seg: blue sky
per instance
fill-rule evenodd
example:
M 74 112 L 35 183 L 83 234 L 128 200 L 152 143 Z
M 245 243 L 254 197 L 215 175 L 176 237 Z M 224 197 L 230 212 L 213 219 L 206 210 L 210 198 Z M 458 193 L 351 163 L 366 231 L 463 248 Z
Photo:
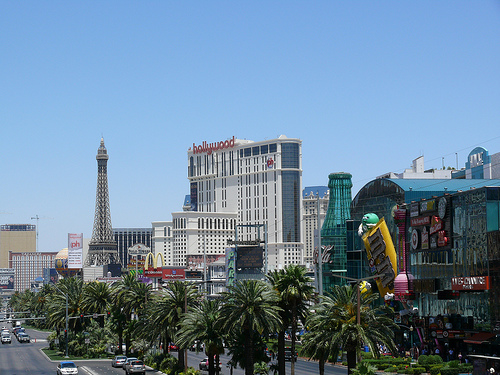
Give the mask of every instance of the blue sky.
M 6 1 L 0 1 L 0 94 L 1 154 L 0 223 L 37 223 L 31 217 L 39 215 L 39 251 L 58 251 L 67 245 L 67 233 L 82 233 L 90 238 L 94 215 L 97 168 L 95 157 L 102 135 L 110 156 L 108 170 L 113 227 L 149 227 L 152 221 L 171 220 L 171 212 L 181 210 L 184 197 L 189 191 L 187 176 L 187 150 L 193 143 L 210 142 L 236 137 L 258 141 L 283 135 L 303 139 L 303 186 L 327 185 L 329 173 L 343 171 L 353 174 L 353 196 L 366 183 L 387 171 L 402 172 L 417 157 L 424 154 L 427 168 L 446 166 L 464 166 L 466 155 L 478 144 L 493 153 L 500 152 L 500 1 L 55 1 Z

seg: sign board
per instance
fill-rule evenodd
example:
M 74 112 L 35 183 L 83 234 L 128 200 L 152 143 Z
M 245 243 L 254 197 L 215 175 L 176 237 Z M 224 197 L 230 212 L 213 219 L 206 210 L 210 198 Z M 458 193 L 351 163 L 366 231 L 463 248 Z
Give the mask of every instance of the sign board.
M 263 268 L 263 248 L 259 246 L 253 246 L 251 247 L 238 247 L 236 251 L 236 268 Z
M 14 285 L 15 269 L 11 268 L 0 268 L 0 289 L 14 289 Z
M 68 269 L 81 269 L 83 266 L 83 233 L 74 234 L 69 232 L 68 237 Z
M 256 240 L 227 240 L 227 244 L 229 245 L 248 246 L 257 246 L 264 241 Z
M 150 253 L 151 251 L 151 249 L 143 244 L 136 244 L 126 250 L 128 251 L 128 256 L 146 255 Z
M 475 290 L 489 290 L 489 276 L 474 276 L 470 277 L 452 277 L 452 290 L 465 291 L 470 290 L 468 291 Z
M 376 280 L 380 295 L 384 296 L 388 293 L 394 293 L 394 280 L 397 274 L 397 257 L 390 233 L 384 218 L 381 218 L 378 223 L 363 236 L 363 240 L 367 253 L 368 258 L 370 265 L 373 265 L 374 273 L 382 276 Z

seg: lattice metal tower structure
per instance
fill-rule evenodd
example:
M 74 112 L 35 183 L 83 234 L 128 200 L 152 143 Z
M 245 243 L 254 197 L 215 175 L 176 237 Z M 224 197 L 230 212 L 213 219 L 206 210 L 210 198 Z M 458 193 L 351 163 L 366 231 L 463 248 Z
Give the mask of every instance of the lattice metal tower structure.
M 342 276 L 347 276 L 347 226 L 346 222 L 351 218 L 350 211 L 350 207 L 352 198 L 351 194 L 352 182 L 352 175 L 348 173 L 340 172 L 338 173 L 330 173 L 328 186 L 330 190 L 329 204 L 325 219 L 321 229 L 321 240 L 323 251 L 329 251 L 329 257 L 324 255 L 322 259 L 326 260 L 323 264 L 323 291 L 328 292 L 333 285 L 344 285 L 347 280 L 329 275 L 334 274 Z
M 117 248 L 117 244 L 114 239 L 112 229 L 110 210 L 107 171 L 107 164 L 109 157 L 104 144 L 104 140 L 102 137 L 96 158 L 98 167 L 95 214 L 92 237 L 89 243 L 89 248 L 87 257 L 84 266 L 116 264 L 120 264 Z

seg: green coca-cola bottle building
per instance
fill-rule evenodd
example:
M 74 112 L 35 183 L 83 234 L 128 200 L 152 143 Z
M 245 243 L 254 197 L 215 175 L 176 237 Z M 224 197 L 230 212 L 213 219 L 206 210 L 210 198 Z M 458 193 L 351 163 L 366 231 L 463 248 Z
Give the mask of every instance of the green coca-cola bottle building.
M 334 275 L 343 276 L 347 276 L 347 227 L 346 223 L 351 217 L 350 213 L 352 181 L 352 175 L 348 173 L 340 172 L 338 173 L 330 173 L 328 186 L 330 190 L 329 204 L 326 216 L 321 229 L 322 260 L 323 288 L 323 292 L 327 293 L 333 285 L 344 285 L 346 280 Z

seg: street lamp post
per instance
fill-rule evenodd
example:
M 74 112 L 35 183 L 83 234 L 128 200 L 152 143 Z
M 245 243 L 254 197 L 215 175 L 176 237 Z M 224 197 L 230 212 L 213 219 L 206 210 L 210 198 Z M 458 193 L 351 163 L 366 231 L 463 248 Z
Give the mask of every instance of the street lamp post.
M 58 287 L 54 285 L 55 288 L 61 293 L 65 296 L 65 342 L 66 346 L 65 351 L 65 358 L 69 358 L 68 353 L 68 334 L 69 336 L 68 328 L 69 324 L 68 323 L 68 294 L 61 291 Z
M 357 287 L 357 323 L 359 326 L 360 322 L 360 305 L 361 301 L 359 284 L 360 282 L 369 280 L 377 278 L 383 277 L 383 274 L 379 275 L 375 275 L 362 278 L 355 278 L 339 275 L 333 274 L 332 272 L 332 276 L 344 279 L 351 281 L 354 281 Z

